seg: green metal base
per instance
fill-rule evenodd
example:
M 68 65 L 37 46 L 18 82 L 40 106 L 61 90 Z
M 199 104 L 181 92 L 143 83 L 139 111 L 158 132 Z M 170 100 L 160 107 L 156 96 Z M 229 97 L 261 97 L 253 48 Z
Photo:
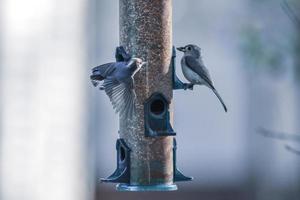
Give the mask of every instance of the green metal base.
M 177 185 L 173 184 L 161 184 L 157 185 L 141 186 L 132 185 L 121 183 L 116 186 L 117 191 L 145 191 L 143 192 L 150 191 L 173 191 L 177 190 Z

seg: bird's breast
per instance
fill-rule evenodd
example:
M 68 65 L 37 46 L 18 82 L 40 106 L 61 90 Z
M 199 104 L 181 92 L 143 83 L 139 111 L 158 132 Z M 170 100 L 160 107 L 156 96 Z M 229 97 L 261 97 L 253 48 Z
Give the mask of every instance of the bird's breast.
M 118 70 L 115 75 L 115 76 L 117 80 L 117 81 L 122 82 L 124 82 L 128 80 L 129 79 L 131 79 L 132 73 L 128 68 L 123 68 L 119 70 Z

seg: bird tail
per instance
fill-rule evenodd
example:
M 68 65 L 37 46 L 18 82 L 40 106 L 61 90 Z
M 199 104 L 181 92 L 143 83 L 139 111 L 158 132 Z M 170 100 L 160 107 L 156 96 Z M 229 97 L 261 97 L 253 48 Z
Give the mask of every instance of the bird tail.
M 99 82 L 104 80 L 114 69 L 114 63 L 107 63 L 93 68 L 92 71 L 92 75 L 90 77 L 92 83 L 96 88 L 99 84 Z
M 215 88 L 212 88 L 212 90 L 217 97 L 221 103 L 225 111 L 226 112 L 227 112 L 227 108 L 223 100 Z

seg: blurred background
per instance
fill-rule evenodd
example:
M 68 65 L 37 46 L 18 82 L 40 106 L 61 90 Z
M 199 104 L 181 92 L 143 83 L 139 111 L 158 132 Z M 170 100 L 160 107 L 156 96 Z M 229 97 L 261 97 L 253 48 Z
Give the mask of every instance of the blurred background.
M 292 134 L 300 134 L 300 56 L 300 27 L 290 14 L 283 0 L 229 0 L 225 1 L 197 0 L 173 0 L 173 44 L 178 47 L 193 42 L 202 48 L 204 62 L 209 69 L 216 87 L 227 104 L 229 112 L 225 114 L 217 99 L 211 91 L 205 87 L 197 87 L 192 91 L 174 91 L 174 128 L 177 133 L 178 153 L 178 165 L 185 175 L 194 176 L 194 181 L 179 183 L 179 190 L 175 192 L 156 193 L 116 193 L 114 184 L 101 184 L 98 178 L 110 175 L 116 167 L 115 143 L 118 136 L 118 117 L 114 112 L 106 95 L 93 87 L 89 79 L 91 67 L 114 60 L 114 50 L 119 43 L 118 0 L 29 0 L 25 1 L 11 0 L 0 0 L 0 200 L 78 200 L 89 199 L 94 200 L 105 199 L 165 199 L 248 200 L 300 200 L 300 156 L 286 149 L 286 145 L 300 150 L 300 142 L 293 140 L 278 140 L 271 137 L 265 137 L 258 132 L 260 128 Z M 300 17 L 300 2 L 296 0 L 288 0 L 288 6 Z M 183 76 L 179 67 L 181 54 L 177 53 L 178 76 L 183 80 Z

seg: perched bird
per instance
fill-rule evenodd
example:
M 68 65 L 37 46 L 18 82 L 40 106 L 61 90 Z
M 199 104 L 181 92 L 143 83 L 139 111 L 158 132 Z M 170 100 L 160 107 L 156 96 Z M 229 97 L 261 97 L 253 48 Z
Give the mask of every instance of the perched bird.
M 189 44 L 184 47 L 180 47 L 176 49 L 185 53 L 181 60 L 181 64 L 183 73 L 186 79 L 192 83 L 193 84 L 200 85 L 204 85 L 210 88 L 218 98 L 222 105 L 225 111 L 226 112 L 227 112 L 227 108 L 224 102 L 221 97 L 218 93 L 214 86 L 209 73 L 202 60 L 201 54 L 201 50 L 197 45 Z
M 96 67 L 92 69 L 92 74 L 90 77 L 94 86 L 98 86 L 99 82 L 104 81 L 100 87 L 101 90 L 104 90 L 109 97 L 114 109 L 120 114 L 120 117 L 132 117 L 135 111 L 135 105 L 136 95 L 134 89 L 134 81 L 133 77 L 141 68 L 147 62 L 143 62 L 141 58 L 130 58 L 126 61 L 122 58 L 124 61 L 107 63 Z

